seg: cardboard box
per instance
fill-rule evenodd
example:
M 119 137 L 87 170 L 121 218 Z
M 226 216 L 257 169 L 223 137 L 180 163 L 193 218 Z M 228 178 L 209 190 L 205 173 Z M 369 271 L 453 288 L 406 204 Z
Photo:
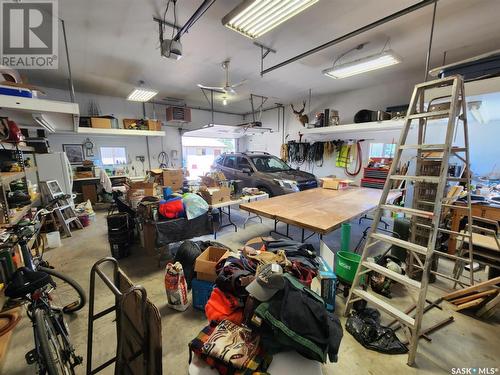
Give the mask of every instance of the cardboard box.
M 318 256 L 316 259 L 319 264 L 318 274 L 311 285 L 311 289 L 321 296 L 325 303 L 327 310 L 331 311 L 335 311 L 335 301 L 336 291 L 337 277 L 333 270 L 321 256 Z
M 123 128 L 126 129 L 133 129 L 139 120 L 137 119 L 123 119 Z
M 166 169 L 162 170 L 162 180 L 163 186 L 167 187 L 171 187 L 174 191 L 176 190 L 180 190 L 182 187 L 184 178 L 182 169 Z
M 149 130 L 154 131 L 161 131 L 161 122 L 158 120 L 145 120 L 145 122 Z
M 347 179 L 336 178 L 332 177 L 325 177 L 320 179 L 322 182 L 322 188 L 326 189 L 339 190 L 347 188 L 352 181 Z
M 230 193 L 231 195 L 231 188 L 227 187 L 219 187 L 215 188 L 200 188 L 199 192 L 201 195 L 209 205 L 212 205 L 229 201 L 231 200 Z
M 112 127 L 112 119 L 108 118 L 102 118 L 92 117 L 91 120 L 91 126 L 92 128 L 96 128 L 111 129 Z
M 218 262 L 225 257 L 226 257 L 230 254 L 226 249 L 210 246 L 202 253 L 196 258 L 194 271 L 195 270 L 197 274 L 197 279 L 202 280 L 214 282 L 217 276 L 216 274 L 215 267 Z
M 156 183 L 144 182 L 132 182 L 129 186 L 129 190 L 128 195 L 130 199 L 130 197 L 138 194 L 146 196 L 155 196 L 156 194 L 156 188 L 157 184 Z

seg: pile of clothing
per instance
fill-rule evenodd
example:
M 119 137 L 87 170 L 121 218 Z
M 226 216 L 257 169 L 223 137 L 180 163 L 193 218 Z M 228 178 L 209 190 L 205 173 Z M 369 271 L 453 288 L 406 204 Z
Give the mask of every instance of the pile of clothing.
M 217 278 L 215 287 L 205 307 L 205 312 L 209 323 L 189 345 L 190 351 L 222 374 L 249 374 L 265 371 L 271 362 L 273 354 L 293 350 L 306 358 L 324 363 L 328 360 L 336 363 L 339 348 L 343 333 L 338 318 L 327 310 L 323 299 L 310 289 L 311 281 L 317 276 L 319 264 L 316 253 L 311 245 L 292 241 L 274 240 L 263 242 L 262 247 L 257 250 L 251 247 L 244 247 L 238 256 L 230 256 L 220 261 L 216 267 Z
M 159 201 L 159 206 L 158 211 L 161 216 L 167 219 L 175 219 L 185 217 L 189 220 L 196 218 L 206 213 L 209 207 L 205 200 L 197 194 L 188 193 L 182 194 L 184 195 L 170 193 L 170 194 L 165 195 L 165 198 Z

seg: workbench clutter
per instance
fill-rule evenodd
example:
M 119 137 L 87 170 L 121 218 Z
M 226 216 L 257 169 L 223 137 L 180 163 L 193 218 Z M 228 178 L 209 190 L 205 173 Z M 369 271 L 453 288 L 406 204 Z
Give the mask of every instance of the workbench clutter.
M 343 333 L 339 320 L 327 307 L 323 298 L 310 289 L 313 282 L 321 273 L 322 263 L 311 245 L 286 240 L 261 239 L 257 241 L 250 241 L 239 253 L 227 252 L 223 249 L 218 252 L 219 262 L 210 264 L 210 280 L 216 280 L 204 309 L 208 324 L 189 345 L 190 351 L 190 362 L 194 354 L 195 361 L 202 361 L 222 374 L 234 373 L 239 374 L 248 374 L 267 371 L 274 357 L 283 352 L 289 352 L 301 357 L 302 362 L 336 362 Z M 327 278 L 327 274 L 322 272 L 323 280 Z M 194 291 L 195 279 L 193 283 L 193 297 Z

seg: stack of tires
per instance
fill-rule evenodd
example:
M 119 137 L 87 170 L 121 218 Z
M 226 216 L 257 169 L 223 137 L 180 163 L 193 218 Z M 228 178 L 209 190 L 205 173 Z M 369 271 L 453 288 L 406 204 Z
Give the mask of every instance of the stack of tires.
M 112 256 L 117 259 L 123 258 L 129 255 L 129 248 L 133 241 L 133 225 L 132 220 L 127 213 L 115 213 L 117 214 L 112 214 L 107 217 L 108 233 L 108 240 L 110 244 L 111 252 Z

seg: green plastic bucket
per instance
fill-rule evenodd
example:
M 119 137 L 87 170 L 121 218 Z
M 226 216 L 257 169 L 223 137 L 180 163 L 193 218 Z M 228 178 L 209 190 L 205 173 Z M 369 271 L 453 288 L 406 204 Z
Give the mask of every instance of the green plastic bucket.
M 358 267 L 361 260 L 361 256 L 355 253 L 343 251 L 338 251 L 335 256 L 335 272 L 338 278 L 342 281 L 347 283 L 352 284 Z

